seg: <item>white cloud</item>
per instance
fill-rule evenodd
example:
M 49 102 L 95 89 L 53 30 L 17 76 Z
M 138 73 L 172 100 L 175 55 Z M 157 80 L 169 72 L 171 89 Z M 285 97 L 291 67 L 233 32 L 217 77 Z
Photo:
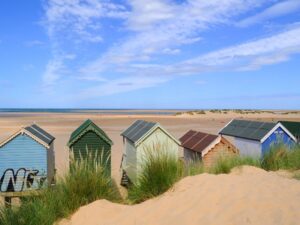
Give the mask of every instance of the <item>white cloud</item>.
M 113 43 L 107 42 L 109 46 L 107 52 L 99 52 L 99 56 L 82 64 L 85 60 L 80 61 L 79 67 L 72 67 L 76 72 L 72 79 L 89 83 L 83 87 L 95 85 L 87 89 L 80 91 L 79 95 L 83 98 L 96 97 L 115 94 L 156 86 L 168 81 L 178 76 L 197 74 L 210 71 L 239 70 L 253 70 L 265 65 L 270 65 L 288 60 L 291 55 L 300 51 L 300 26 L 295 26 L 278 34 L 218 50 L 186 60 L 178 54 L 183 52 L 183 45 L 200 44 L 202 40 L 202 32 L 206 31 L 212 27 L 220 25 L 234 25 L 237 16 L 273 1 L 274 0 L 228 0 L 224 1 L 216 0 L 205 1 L 201 0 L 190 0 L 180 3 L 169 0 L 128 0 L 128 5 L 124 6 L 97 0 L 69 0 L 65 1 L 51 0 L 46 8 L 46 24 L 49 36 L 53 44 L 53 59 L 49 62 L 44 75 L 44 83 L 49 87 L 66 75 L 66 61 L 80 58 L 80 54 L 73 55 L 65 51 L 60 39 L 67 43 L 70 39 L 88 43 L 92 43 L 102 41 L 102 18 L 117 18 L 122 19 L 122 30 L 124 37 Z M 171 60 L 177 57 L 177 62 Z
M 43 77 L 44 88 L 48 89 L 50 87 L 59 79 L 65 69 L 63 62 L 63 59 L 61 59 L 57 58 L 50 61 L 48 63 L 44 72 Z
M 79 93 L 78 98 L 83 99 L 89 98 L 93 97 L 93 98 L 110 95 L 126 92 L 141 89 L 152 87 L 163 83 L 169 81 L 167 80 L 169 79 L 160 77 L 138 76 L 128 76 L 130 77 L 121 78 L 112 80 L 85 90 Z
M 289 55 L 296 53 L 300 53 L 300 27 L 298 27 L 285 31 L 275 35 L 257 40 L 215 51 L 184 62 L 185 64 L 192 65 L 196 65 L 209 67 L 214 68 L 230 67 L 238 69 L 242 66 L 248 65 L 246 66 L 252 65 L 259 69 L 260 66 L 272 64 L 280 62 L 287 60 Z
M 81 71 L 85 73 L 100 73 L 106 70 L 113 69 L 120 65 L 138 61 L 149 61 L 154 57 L 158 55 L 165 54 L 166 49 L 177 49 L 183 45 L 190 44 L 201 41 L 200 33 L 205 30 L 214 25 L 227 23 L 231 18 L 256 7 L 260 6 L 269 0 L 258 1 L 254 0 L 228 0 L 224 1 L 214 0 L 207 1 L 197 0 L 189 0 L 183 3 L 176 3 L 166 0 L 156 0 L 152 1 L 144 0 L 131 0 L 129 2 L 133 10 L 129 15 L 127 21 L 127 28 L 135 33 L 122 42 L 115 45 L 97 59 L 83 67 Z
M 98 31 L 101 27 L 100 18 L 123 18 L 127 16 L 126 8 L 121 5 L 109 3 L 105 1 L 95 0 L 86 0 L 82 1 L 78 0 L 50 0 L 45 7 L 46 11 L 45 25 L 46 24 L 48 33 L 50 37 L 56 37 L 57 32 L 63 32 L 66 34 L 71 34 L 70 38 L 74 38 L 74 34 L 78 38 L 82 39 L 83 41 L 96 42 L 102 41 L 102 37 L 98 34 L 98 35 L 93 31 Z M 66 39 L 67 35 L 62 38 Z
M 247 18 L 237 23 L 238 26 L 245 27 L 258 23 L 275 18 L 281 16 L 290 14 L 296 12 L 300 10 L 300 1 L 298 0 L 286 0 L 288 1 L 283 1 L 276 3 L 270 7 L 259 13 L 253 16 Z

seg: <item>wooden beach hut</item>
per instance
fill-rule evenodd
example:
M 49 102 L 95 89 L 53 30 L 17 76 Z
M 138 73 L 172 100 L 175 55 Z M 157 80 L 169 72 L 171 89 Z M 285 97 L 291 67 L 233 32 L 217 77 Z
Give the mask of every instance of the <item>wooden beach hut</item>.
M 170 154 L 173 154 L 177 157 L 179 157 L 179 141 L 174 137 L 167 131 L 158 123 L 153 122 L 149 122 L 142 120 L 136 120 L 132 125 L 122 132 L 124 147 L 122 160 L 121 164 L 122 172 L 122 176 L 121 185 L 127 185 L 129 181 L 132 182 L 136 182 L 138 176 L 141 170 L 141 167 L 145 159 L 146 155 L 146 151 L 158 150 L 158 151 L 162 148 L 167 149 Z
M 280 123 L 292 133 L 295 137 L 297 139 L 297 143 L 300 143 L 300 122 L 290 121 L 279 121 L 279 123 Z
M 229 122 L 218 134 L 234 137 L 234 144 L 239 150 L 241 155 L 249 156 L 260 157 L 268 151 L 274 144 L 282 143 L 289 147 L 295 144 L 296 139 L 292 133 L 280 123 L 261 122 L 257 121 L 241 120 L 236 120 L 236 119 Z
M 111 148 L 113 144 L 112 140 L 108 136 L 105 132 L 92 121 L 89 119 L 82 124 L 72 133 L 68 142 L 68 146 L 74 157 L 74 160 L 86 159 L 87 154 L 91 154 L 93 157 L 97 157 L 98 162 L 103 163 L 109 175 L 111 173 Z
M 186 133 L 179 139 L 183 148 L 184 159 L 187 164 L 194 161 L 201 160 L 204 164 L 207 167 L 211 166 L 217 161 L 219 157 L 223 156 L 234 155 L 239 153 L 238 149 L 226 139 L 219 135 L 215 135 L 191 130 Z
M 35 190 L 46 186 L 54 182 L 55 165 L 53 144 L 55 138 L 47 132 L 35 124 L 22 128 L 0 144 L 0 192 L 22 192 L 30 190 Z

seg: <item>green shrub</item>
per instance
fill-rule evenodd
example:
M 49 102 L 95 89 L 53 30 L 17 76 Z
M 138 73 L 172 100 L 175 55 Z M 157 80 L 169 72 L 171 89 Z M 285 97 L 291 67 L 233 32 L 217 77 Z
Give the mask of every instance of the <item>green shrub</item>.
M 128 192 L 128 198 L 131 203 L 138 203 L 159 195 L 163 193 L 169 189 L 172 185 L 182 177 L 183 165 L 179 161 L 177 156 L 173 154 L 169 153 L 167 145 L 156 144 L 151 147 L 146 149 L 142 164 L 141 169 L 136 182 L 129 187 Z
M 19 207 L 3 208 L 1 209 L 0 218 L 0 225 L 51 225 L 60 218 L 64 218 L 68 216 L 81 206 L 99 199 L 106 199 L 116 201 L 118 201 L 119 197 L 118 193 L 107 173 L 101 164 L 95 160 L 91 159 L 91 154 L 88 154 L 88 157 L 78 162 L 72 161 L 70 171 L 64 178 L 60 179 L 54 187 L 46 189 L 38 196 L 30 196 L 22 199 L 22 203 Z

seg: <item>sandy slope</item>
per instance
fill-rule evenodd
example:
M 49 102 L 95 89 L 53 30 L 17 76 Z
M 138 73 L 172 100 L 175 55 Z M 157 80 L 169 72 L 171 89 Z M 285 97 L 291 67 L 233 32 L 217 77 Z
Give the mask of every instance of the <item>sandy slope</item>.
M 116 204 L 103 200 L 97 201 L 91 204 L 81 208 L 68 220 L 61 221 L 59 225 L 175 225 L 220 224 L 224 225 L 229 224 L 261 224 L 265 225 L 272 224 L 300 224 L 300 181 L 295 180 L 282 177 L 273 172 L 267 172 L 257 168 L 244 166 L 240 169 L 235 169 L 230 175 L 213 175 L 205 174 L 192 177 L 188 177 L 179 182 L 172 190 L 159 197 L 134 206 L 128 206 Z

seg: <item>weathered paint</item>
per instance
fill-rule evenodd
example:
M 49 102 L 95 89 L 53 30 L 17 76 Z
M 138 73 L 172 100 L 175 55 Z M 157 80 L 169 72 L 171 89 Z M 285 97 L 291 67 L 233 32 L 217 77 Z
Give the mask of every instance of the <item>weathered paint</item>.
M 280 127 L 278 127 L 262 144 L 262 154 L 265 154 L 272 146 L 273 145 L 277 144 L 282 143 L 288 146 L 288 147 L 292 147 L 293 144 L 294 146 L 294 142 L 286 132 Z
M 0 148 L 0 177 L 1 175 L 0 188 L 1 192 L 14 191 L 24 191 L 30 189 L 36 189 L 47 184 L 47 173 L 48 169 L 47 160 L 47 149 L 42 145 L 37 142 L 30 137 L 25 134 L 20 134 Z
M 82 158 L 86 158 L 87 156 L 87 152 L 94 155 L 97 154 L 98 160 L 101 160 L 103 164 L 104 162 L 105 164 L 105 168 L 110 175 L 111 171 L 111 145 L 109 144 L 96 134 L 94 131 L 90 130 L 83 135 L 72 145 L 70 147 L 74 154 L 74 159 L 76 160 L 80 160 L 82 156 Z

